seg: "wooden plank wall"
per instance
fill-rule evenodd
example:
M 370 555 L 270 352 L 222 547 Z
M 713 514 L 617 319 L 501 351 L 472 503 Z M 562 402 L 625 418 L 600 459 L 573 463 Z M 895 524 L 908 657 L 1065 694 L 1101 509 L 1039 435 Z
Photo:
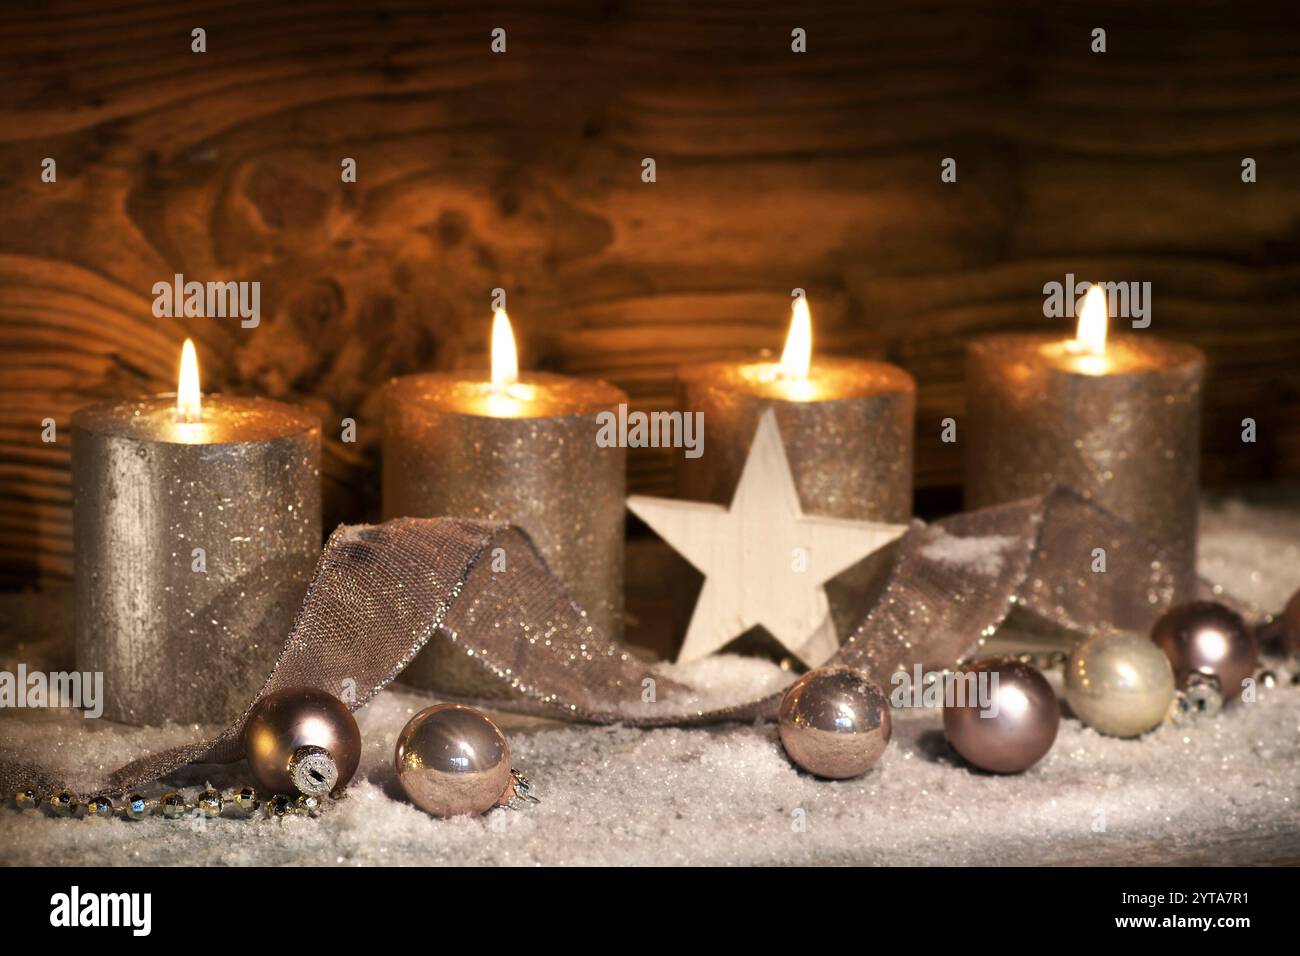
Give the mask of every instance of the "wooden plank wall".
M 959 359 L 968 336 L 996 329 L 1043 328 L 1041 286 L 1064 275 L 1154 282 L 1154 332 L 1194 342 L 1211 353 L 1205 475 L 1208 483 L 1300 476 L 1300 36 L 1292 3 L 846 0 L 809 6 L 760 0 L 495 4 L 459 2 L 135 2 L 10 3 L 0 15 L 0 578 L 10 585 L 69 573 L 71 544 L 66 426 L 72 410 L 89 399 L 171 389 L 182 337 L 197 339 L 207 388 L 311 403 L 326 417 L 327 523 L 374 516 L 378 483 L 375 385 L 394 373 L 483 362 L 490 289 L 506 287 L 527 366 L 605 376 L 626 388 L 641 408 L 665 407 L 675 363 L 780 345 L 792 286 L 810 291 L 819 350 L 884 356 L 907 367 L 920 381 L 918 486 L 955 485 L 961 448 L 939 443 L 939 419 L 963 414 Z M 260 280 L 264 322 L 254 331 L 220 319 L 160 320 L 151 316 L 152 284 L 180 271 L 188 278 Z M 633 454 L 633 489 L 667 491 L 666 453 Z M 1260 443 L 1242 447 L 1237 424 L 1247 414 L 1260 420 Z M 360 422 L 359 444 L 339 444 L 336 422 L 347 415 Z M 48 415 L 64 429 L 58 444 L 41 444 L 39 422 Z M 791 28 L 807 29 L 809 53 L 790 53 Z M 1242 157 L 1258 160 L 1259 183 L 1240 182 Z M 1091 54 L 1089 32 L 1106 27 L 1109 52 Z M 341 158 L 357 159 L 359 182 L 340 183 Z M 944 156 L 958 159 L 958 183 L 939 182 Z M 207 29 L 208 53 L 190 53 L 191 28 Z M 507 29 L 507 54 L 489 52 L 490 30 Z M 57 158 L 58 183 L 40 182 L 42 158 Z M 658 182 L 641 182 L 642 158 L 656 159 Z

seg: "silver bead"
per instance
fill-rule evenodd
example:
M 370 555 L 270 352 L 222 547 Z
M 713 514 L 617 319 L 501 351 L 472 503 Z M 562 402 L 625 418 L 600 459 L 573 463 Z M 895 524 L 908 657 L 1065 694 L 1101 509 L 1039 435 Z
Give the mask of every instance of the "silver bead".
M 114 812 L 114 805 L 112 801 L 109 797 L 101 795 L 93 798 L 87 802 L 87 816 L 103 819 L 107 819 L 112 817 Z
M 395 751 L 395 767 L 401 787 L 414 804 L 432 815 L 442 817 L 483 813 L 495 806 L 506 804 L 514 793 L 509 746 L 501 732 L 487 716 L 474 708 L 457 704 L 441 704 L 426 709 L 415 715 L 400 732 Z
M 877 685 L 861 672 L 847 667 L 832 667 L 812 671 L 804 675 L 787 690 L 779 711 L 779 735 L 786 753 L 797 766 L 814 775 L 832 779 L 846 779 L 860 775 L 877 763 L 886 748 L 893 730 L 888 701 Z
M 293 808 L 292 802 L 288 796 L 284 795 L 276 795 L 267 801 L 265 808 L 266 817 L 281 818 L 291 813 Z
M 239 810 L 246 814 L 250 814 L 256 811 L 259 805 L 259 801 L 254 788 L 250 786 L 246 786 L 239 790 L 234 797 L 234 803 Z
M 69 790 L 65 788 L 56 791 L 50 798 L 50 806 L 55 815 L 65 817 L 73 815 L 79 806 L 79 802 L 74 794 Z
M 131 793 L 127 798 L 124 808 L 125 817 L 129 820 L 136 821 L 142 820 L 147 816 L 148 810 L 148 804 L 145 798 L 139 793 Z
M 208 788 L 200 794 L 196 804 L 206 818 L 213 818 L 220 817 L 224 805 L 222 796 L 216 789 Z
M 1086 724 L 1101 733 L 1119 737 L 1137 736 L 1156 727 L 1166 718 L 1175 693 L 1174 672 L 1164 652 L 1144 636 L 1127 632 L 1110 632 L 1094 635 L 1079 643 L 1070 655 L 1065 672 L 1065 696 L 1073 712 Z
M 186 804 L 182 795 L 174 791 L 167 791 L 160 797 L 160 804 L 163 816 L 168 819 L 175 820 L 183 816 L 186 810 Z
M 294 800 L 294 812 L 311 816 L 317 816 L 321 808 L 321 799 L 319 796 L 307 794 L 301 794 Z

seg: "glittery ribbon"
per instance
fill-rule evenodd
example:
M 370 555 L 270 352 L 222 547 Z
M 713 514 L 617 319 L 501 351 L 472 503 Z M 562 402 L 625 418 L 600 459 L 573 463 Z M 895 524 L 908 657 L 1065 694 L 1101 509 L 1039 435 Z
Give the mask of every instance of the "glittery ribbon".
M 566 593 L 524 532 L 516 527 L 441 518 L 398 519 L 379 525 L 342 526 L 330 536 L 285 647 L 258 697 L 290 687 L 315 686 L 362 706 L 396 677 L 432 639 L 444 640 L 486 679 L 509 688 L 511 696 L 493 706 L 530 710 L 583 721 L 647 726 L 774 718 L 781 694 L 720 705 L 686 684 L 670 679 L 599 632 Z M 947 667 L 974 653 L 1016 607 L 1076 633 L 1107 627 L 1146 631 L 1169 605 L 1213 590 L 1184 565 L 1115 516 L 1065 488 L 1041 497 L 953 516 L 931 524 L 915 521 L 900 541 L 896 561 L 881 597 L 830 663 L 859 667 L 885 686 L 896 669 Z M 106 776 L 95 793 L 115 794 L 166 775 L 191 762 L 230 762 L 242 757 L 241 730 L 254 700 L 237 721 L 213 739 L 142 756 Z M 0 757 L 0 793 L 30 786 L 46 793 L 59 785 L 54 772 L 35 762 Z M 653 701 L 642 700 L 646 679 L 654 681 Z M 1105 571 L 1097 570 L 1098 547 L 1105 551 Z

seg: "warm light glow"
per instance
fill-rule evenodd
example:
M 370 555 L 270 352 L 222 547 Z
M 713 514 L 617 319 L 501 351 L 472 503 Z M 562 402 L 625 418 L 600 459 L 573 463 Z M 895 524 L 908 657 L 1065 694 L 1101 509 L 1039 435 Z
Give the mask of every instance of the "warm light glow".
M 791 379 L 807 379 L 811 363 L 812 337 L 810 312 L 805 298 L 801 296 L 794 301 L 790 326 L 780 363 L 780 370 L 783 377 Z
M 200 383 L 196 351 L 191 339 L 186 339 L 182 349 L 177 392 L 177 421 L 187 423 L 198 422 L 202 419 Z
M 1221 661 L 1229 655 L 1229 641 L 1227 635 L 1220 631 L 1207 629 L 1198 634 L 1195 641 L 1197 651 L 1206 661 Z
M 494 387 L 501 387 L 515 384 L 518 379 L 518 362 L 515 342 L 510 322 L 504 309 L 497 309 L 494 315 L 491 337 L 491 381 Z
M 1030 702 L 1028 697 L 1021 688 L 1013 686 L 1004 686 L 995 691 L 998 695 L 997 704 L 999 711 L 1007 713 L 1012 719 L 1021 718 L 1030 710 Z
M 1075 343 L 1081 352 L 1095 356 L 1105 356 L 1106 350 L 1108 315 L 1107 293 L 1101 287 L 1094 285 L 1088 289 L 1082 306 L 1079 310 Z

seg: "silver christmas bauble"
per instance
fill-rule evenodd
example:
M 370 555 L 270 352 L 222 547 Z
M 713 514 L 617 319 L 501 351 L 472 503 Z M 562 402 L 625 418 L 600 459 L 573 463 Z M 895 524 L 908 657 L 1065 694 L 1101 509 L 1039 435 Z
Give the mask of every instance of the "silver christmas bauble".
M 978 768 L 996 773 L 1018 773 L 1034 765 L 1050 750 L 1059 729 L 1059 703 L 1048 681 L 1035 667 L 1010 658 L 995 658 L 976 662 L 956 673 L 953 680 L 962 682 L 959 695 L 955 683 L 952 705 L 945 701 L 943 724 L 948 741 L 963 758 Z
M 495 806 L 507 803 L 514 792 L 509 746 L 503 734 L 489 718 L 475 708 L 457 704 L 442 704 L 430 707 L 415 715 L 406 725 L 398 737 L 395 754 L 395 767 L 401 787 L 414 804 L 432 815 L 440 817 L 483 813 Z
M 779 711 L 779 736 L 788 756 L 799 767 L 817 776 L 840 779 L 858 776 L 874 765 L 884 752 L 891 736 L 892 726 L 888 700 L 877 685 L 861 672 L 845 667 L 831 667 L 812 671 L 802 676 L 786 693 Z
M 1153 729 L 1164 720 L 1174 699 L 1175 685 L 1172 668 L 1164 652 L 1144 636 L 1129 632 L 1107 632 L 1094 635 L 1079 643 L 1070 655 L 1065 672 L 1065 696 L 1073 712 L 1086 724 L 1101 733 L 1119 737 L 1134 737 Z

